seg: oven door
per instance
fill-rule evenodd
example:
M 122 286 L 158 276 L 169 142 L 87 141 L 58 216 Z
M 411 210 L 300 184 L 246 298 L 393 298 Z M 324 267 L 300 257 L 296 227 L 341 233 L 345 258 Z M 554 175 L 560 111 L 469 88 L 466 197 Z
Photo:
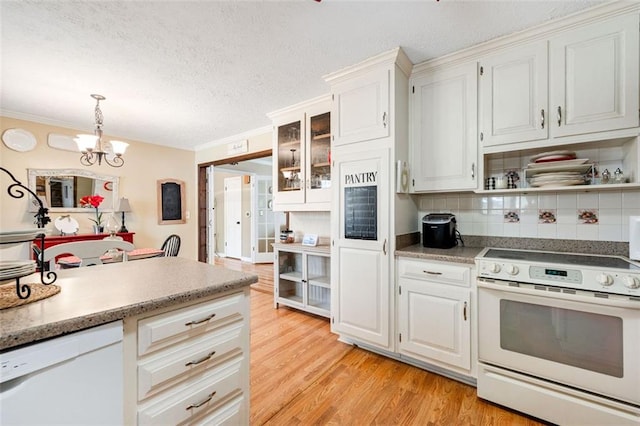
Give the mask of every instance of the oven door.
M 586 295 L 573 295 L 536 289 L 510 286 L 505 282 L 478 280 L 479 344 L 479 360 L 484 363 L 499 366 L 562 384 L 589 391 L 640 406 L 640 364 L 637 351 L 640 346 L 640 301 L 617 299 L 604 299 Z

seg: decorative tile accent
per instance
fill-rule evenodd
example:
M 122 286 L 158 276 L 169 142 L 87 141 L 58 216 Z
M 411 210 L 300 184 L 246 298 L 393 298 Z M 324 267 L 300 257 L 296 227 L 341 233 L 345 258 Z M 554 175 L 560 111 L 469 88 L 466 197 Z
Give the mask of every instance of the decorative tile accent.
M 556 223 L 556 210 L 554 209 L 540 209 L 538 212 L 538 223 L 541 224 L 552 224 Z
M 445 193 L 417 195 L 420 209 L 415 223 L 417 228 L 423 215 L 431 212 L 444 211 L 438 208 L 455 207 L 457 197 L 459 211 L 453 210 L 458 222 L 458 229 L 464 231 L 465 236 L 477 236 L 485 238 L 515 237 L 536 239 L 536 238 L 573 241 L 600 241 L 629 242 L 629 216 L 640 216 L 640 189 L 626 190 L 577 192 L 559 192 L 547 191 L 539 193 L 505 194 L 491 194 Z M 616 170 L 607 164 L 610 170 Z M 504 171 L 507 167 L 496 172 Z
M 598 224 L 598 210 L 596 209 L 588 209 L 586 210 L 578 210 L 578 218 L 579 224 Z
M 510 210 L 505 212 L 504 217 L 504 222 L 507 223 L 520 223 L 519 210 Z

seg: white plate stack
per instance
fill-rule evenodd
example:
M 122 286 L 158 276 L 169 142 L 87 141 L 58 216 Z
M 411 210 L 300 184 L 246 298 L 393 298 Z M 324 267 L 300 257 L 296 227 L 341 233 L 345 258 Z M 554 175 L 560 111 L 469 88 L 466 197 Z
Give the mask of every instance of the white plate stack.
M 558 187 L 578 185 L 583 185 L 588 183 L 587 173 L 591 170 L 593 165 L 588 163 L 589 159 L 578 159 L 574 151 L 554 151 L 542 153 L 531 157 L 530 162 L 525 170 L 526 177 L 531 187 Z
M 7 280 L 16 278 L 31 274 L 36 271 L 36 262 L 33 260 L 12 260 L 10 261 L 0 261 L 0 280 Z
M 27 229 L 8 231 L 0 231 L 0 241 L 1 245 L 0 256 L 0 281 L 8 280 L 28 275 L 36 271 L 36 264 L 35 260 L 22 260 L 26 257 L 31 257 L 31 244 L 36 236 L 45 232 L 45 229 L 39 228 L 31 228 Z
M 29 241 L 33 240 L 37 235 L 45 232 L 45 229 L 39 228 L 32 228 L 28 229 L 11 231 L 4 231 L 0 232 L 0 243 L 17 243 Z

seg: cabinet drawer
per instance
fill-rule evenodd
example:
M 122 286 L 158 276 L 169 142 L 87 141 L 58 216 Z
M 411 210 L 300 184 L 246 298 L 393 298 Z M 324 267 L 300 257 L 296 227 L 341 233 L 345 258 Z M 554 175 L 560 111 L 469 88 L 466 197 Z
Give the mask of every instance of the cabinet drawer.
M 141 356 L 180 341 L 219 327 L 224 324 L 241 318 L 245 315 L 243 303 L 244 293 L 238 293 L 229 296 L 189 307 L 144 319 L 138 322 L 138 355 Z
M 138 411 L 138 424 L 179 424 L 198 417 L 211 410 L 233 392 L 240 392 L 242 388 L 242 364 L 249 361 L 242 356 L 238 356 L 217 368 L 203 374 L 198 377 L 183 383 L 170 391 L 162 394 L 158 397 L 152 399 L 147 403 L 140 405 Z
M 410 278 L 420 280 L 451 284 L 466 287 L 470 287 L 471 270 L 471 266 L 466 266 L 444 263 L 439 263 L 426 261 L 406 260 L 398 260 L 398 273 L 400 278 Z
M 219 407 L 215 407 L 210 413 L 206 413 L 203 417 L 196 420 L 195 423 L 201 425 L 227 425 L 232 426 L 248 424 L 246 411 L 244 408 L 246 405 L 244 393 L 234 397 L 228 402 L 223 404 Z
M 151 396 L 166 388 L 178 380 L 187 378 L 191 375 L 202 374 L 202 372 L 234 353 L 243 353 L 243 344 L 242 333 L 245 326 L 244 322 L 238 321 L 222 328 L 202 335 L 198 337 L 168 348 L 139 363 L 138 368 L 138 399 L 142 400 Z

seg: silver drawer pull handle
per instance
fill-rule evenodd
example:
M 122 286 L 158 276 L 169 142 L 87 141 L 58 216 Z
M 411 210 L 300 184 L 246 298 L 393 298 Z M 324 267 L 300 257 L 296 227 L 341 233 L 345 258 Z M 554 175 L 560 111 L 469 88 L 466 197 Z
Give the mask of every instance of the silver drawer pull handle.
M 185 364 L 185 367 L 188 367 L 193 365 L 197 365 L 208 360 L 214 355 L 215 355 L 216 351 L 213 351 L 199 359 L 190 361 Z
M 202 319 L 198 320 L 190 321 L 186 323 L 185 322 L 185 326 L 197 325 L 208 321 L 216 316 L 216 314 L 214 313 Z
M 207 396 L 204 400 L 198 403 L 192 404 L 187 407 L 186 410 L 190 410 L 194 408 L 198 408 L 210 401 L 217 392 L 218 391 L 213 391 L 212 393 Z
M 442 275 L 442 273 L 441 272 L 437 272 L 431 271 L 423 270 L 423 274 L 424 273 L 431 275 Z
M 558 126 L 561 126 L 562 120 L 562 111 L 561 106 L 558 106 L 557 109 L 557 118 Z
M 545 125 L 545 113 L 544 109 L 541 109 L 541 115 L 540 119 L 541 123 L 541 128 L 544 129 Z

